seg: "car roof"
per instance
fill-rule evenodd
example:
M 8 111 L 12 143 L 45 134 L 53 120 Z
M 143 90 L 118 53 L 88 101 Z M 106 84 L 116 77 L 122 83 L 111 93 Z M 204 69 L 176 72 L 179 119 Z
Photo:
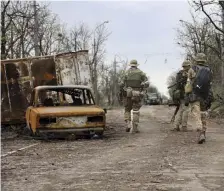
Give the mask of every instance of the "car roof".
M 47 90 L 52 89 L 74 89 L 72 88 L 77 89 L 87 89 L 91 91 L 91 88 L 89 86 L 81 85 L 53 85 L 55 86 L 49 85 L 51 86 L 38 86 L 33 89 L 38 90 L 40 90 L 49 89 Z

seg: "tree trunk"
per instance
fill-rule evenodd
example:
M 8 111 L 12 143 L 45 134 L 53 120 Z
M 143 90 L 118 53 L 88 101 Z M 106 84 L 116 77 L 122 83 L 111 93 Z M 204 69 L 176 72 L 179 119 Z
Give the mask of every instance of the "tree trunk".
M 6 36 L 5 21 L 5 12 L 4 10 L 1 14 L 1 60 L 7 59 L 6 58 Z

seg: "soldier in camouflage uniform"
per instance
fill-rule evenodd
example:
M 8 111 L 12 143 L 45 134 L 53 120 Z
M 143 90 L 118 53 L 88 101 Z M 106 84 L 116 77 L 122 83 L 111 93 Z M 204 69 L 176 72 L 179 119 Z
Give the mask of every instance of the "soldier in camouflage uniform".
M 139 132 L 138 127 L 139 119 L 139 115 L 140 115 L 139 111 L 142 105 L 143 94 L 142 90 L 144 89 L 142 88 L 147 88 L 149 85 L 148 79 L 145 74 L 141 70 L 137 68 L 138 64 L 136 60 L 132 60 L 130 63 L 131 68 L 127 70 L 125 74 L 124 78 L 121 84 L 124 86 L 125 93 L 123 98 L 125 110 L 124 117 L 127 124 L 127 126 L 126 131 L 129 132 L 133 133 L 135 132 Z
M 183 69 L 183 70 L 180 71 L 179 74 L 181 77 L 176 79 L 177 87 L 176 93 L 177 91 L 179 95 L 179 99 L 178 101 L 180 105 L 178 112 L 175 118 L 174 127 L 172 130 L 175 131 L 180 131 L 180 126 L 181 124 L 182 128 L 183 131 L 187 131 L 187 124 L 189 111 L 189 107 L 187 106 L 185 106 L 185 101 L 184 97 L 185 95 L 184 88 L 186 84 L 187 80 L 187 75 L 189 70 L 191 66 L 191 62 L 186 60 L 187 61 L 184 61 L 182 65 Z M 180 80 L 182 81 L 179 81 Z
M 190 97 L 189 99 L 190 101 L 191 111 L 196 121 L 196 127 L 198 132 L 199 130 L 198 143 L 201 144 L 205 142 L 206 122 L 206 111 L 208 108 L 206 101 L 206 100 L 198 96 L 192 91 L 189 96 Z M 206 55 L 202 53 L 198 53 L 196 56 L 195 60 L 196 62 L 195 64 L 200 66 L 207 66 L 206 59 Z M 196 76 L 196 73 L 191 67 L 188 72 L 188 81 L 187 83 L 193 84 L 194 80 Z

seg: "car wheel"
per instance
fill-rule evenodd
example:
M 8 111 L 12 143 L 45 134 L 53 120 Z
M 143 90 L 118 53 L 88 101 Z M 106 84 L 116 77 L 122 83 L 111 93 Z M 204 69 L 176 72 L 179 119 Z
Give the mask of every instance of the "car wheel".
M 99 131 L 101 132 L 97 132 L 95 135 L 96 137 L 100 139 L 103 138 L 104 131 Z
M 72 141 L 77 139 L 77 136 L 74 134 L 69 134 L 67 137 L 68 142 L 69 141 Z
M 30 136 L 34 136 L 34 134 L 30 126 L 30 124 L 27 124 L 24 129 L 24 134 Z
M 30 129 L 26 126 L 23 131 L 23 134 L 28 136 L 32 136 L 32 133 Z

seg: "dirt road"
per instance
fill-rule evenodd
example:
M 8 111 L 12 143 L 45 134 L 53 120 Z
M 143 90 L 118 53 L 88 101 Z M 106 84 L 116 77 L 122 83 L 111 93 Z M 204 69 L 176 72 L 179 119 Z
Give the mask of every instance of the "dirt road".
M 104 139 L 100 140 L 90 140 L 64 141 L 56 140 L 48 142 L 33 140 L 25 140 L 21 138 L 2 141 L 2 191 L 26 190 L 33 191 L 39 190 L 43 191 L 68 190 L 98 190 L 117 190 L 121 191 L 140 190 L 160 190 L 177 191 L 181 190 L 188 191 L 224 191 L 224 126 L 209 122 L 209 126 L 206 145 L 198 145 L 196 142 L 196 131 L 174 133 L 170 131 L 171 126 L 167 123 L 170 119 L 173 110 L 165 106 L 144 106 L 141 111 L 141 133 L 132 135 L 125 132 L 125 128 L 122 118 L 123 114 L 122 110 L 109 111 L 107 115 L 108 129 Z M 191 128 L 194 123 L 190 122 Z M 25 148 L 18 151 L 19 148 Z

